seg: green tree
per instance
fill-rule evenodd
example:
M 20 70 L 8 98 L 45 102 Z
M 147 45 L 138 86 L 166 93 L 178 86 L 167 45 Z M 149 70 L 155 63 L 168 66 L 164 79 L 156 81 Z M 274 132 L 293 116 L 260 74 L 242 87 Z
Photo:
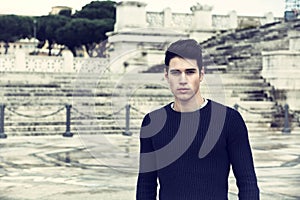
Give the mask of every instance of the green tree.
M 66 45 L 73 54 L 74 56 L 78 56 L 76 54 L 76 49 L 82 47 L 80 46 L 84 45 L 88 53 L 91 46 L 92 48 L 94 43 L 98 43 L 106 39 L 106 35 L 105 34 L 106 32 L 111 30 L 113 25 L 114 20 L 110 19 L 96 20 L 92 20 L 80 18 L 77 19 L 74 19 L 70 21 L 64 26 L 58 29 L 56 33 L 57 33 L 57 42 L 60 44 Z
M 115 7 L 116 3 L 117 2 L 109 1 L 92 1 L 91 3 L 86 5 L 83 8 L 82 6 L 82 10 L 76 12 L 73 16 L 74 18 L 78 18 L 97 19 L 103 19 L 107 18 L 111 19 L 115 19 L 116 11 Z
M 48 41 L 48 55 L 51 56 L 51 51 L 53 47 L 53 43 L 54 45 L 60 36 L 57 32 L 58 29 L 65 26 L 70 19 L 68 17 L 60 15 L 48 15 L 46 16 L 42 16 L 38 18 L 37 23 L 37 39 L 44 42 L 47 41 Z
M 71 17 L 72 13 L 72 11 L 68 9 L 64 9 L 60 11 L 59 14 L 60 15 L 68 17 Z
M 33 37 L 33 26 L 34 28 L 33 18 L 29 17 L 20 16 L 14 15 L 4 15 L 0 16 L 0 41 L 6 42 L 5 43 L 5 54 L 9 53 L 8 52 L 9 45 L 7 44 L 10 42 L 14 42 L 20 39 L 28 37 L 29 38 Z
M 82 10 L 78 11 L 73 15 L 71 20 L 64 26 L 58 29 L 56 33 L 57 35 L 57 42 L 68 47 L 72 52 L 75 57 L 76 55 L 76 50 L 84 46 L 88 53 L 90 52 L 90 49 L 92 49 L 99 43 L 107 39 L 106 32 L 113 30 L 115 21 L 115 2 L 111 1 L 94 1 L 82 7 Z

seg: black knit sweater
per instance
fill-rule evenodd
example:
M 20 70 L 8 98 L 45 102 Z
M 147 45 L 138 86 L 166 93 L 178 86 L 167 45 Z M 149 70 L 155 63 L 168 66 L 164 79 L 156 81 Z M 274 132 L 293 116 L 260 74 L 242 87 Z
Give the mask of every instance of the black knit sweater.
M 231 164 L 236 179 L 239 192 L 239 200 L 255 200 L 259 199 L 259 192 L 247 130 L 245 123 L 240 114 L 235 110 L 209 100 L 206 106 L 194 112 L 178 112 L 173 110 L 169 104 L 160 109 L 147 114 L 144 118 L 142 123 L 140 143 L 140 172 L 138 177 L 136 194 L 137 200 L 155 200 L 157 195 L 157 179 L 159 182 L 159 200 L 221 200 L 228 199 L 228 178 Z

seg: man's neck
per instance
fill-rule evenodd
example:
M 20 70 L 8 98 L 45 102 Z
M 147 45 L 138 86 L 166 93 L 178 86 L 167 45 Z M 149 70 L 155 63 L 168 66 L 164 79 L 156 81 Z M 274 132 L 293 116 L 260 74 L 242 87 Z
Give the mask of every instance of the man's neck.
M 198 100 L 192 101 L 180 101 L 175 99 L 174 105 L 173 109 L 176 111 L 181 112 L 192 112 L 197 110 L 201 108 L 205 101 L 205 99 L 204 98 L 200 96 L 201 97 L 196 99 Z

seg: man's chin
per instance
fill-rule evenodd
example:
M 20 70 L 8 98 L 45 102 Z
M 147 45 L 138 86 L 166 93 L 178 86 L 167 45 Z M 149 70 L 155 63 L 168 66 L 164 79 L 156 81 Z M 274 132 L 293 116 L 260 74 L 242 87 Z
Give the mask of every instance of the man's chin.
M 178 95 L 176 98 L 179 102 L 186 103 L 191 100 L 191 97 L 190 96 Z

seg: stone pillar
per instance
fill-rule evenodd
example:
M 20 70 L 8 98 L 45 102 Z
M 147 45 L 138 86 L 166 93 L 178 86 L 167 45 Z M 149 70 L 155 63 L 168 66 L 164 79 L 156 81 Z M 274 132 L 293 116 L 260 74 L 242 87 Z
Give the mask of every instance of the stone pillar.
M 25 52 L 21 50 L 16 50 L 15 55 L 15 67 L 16 71 L 26 71 L 26 59 Z M 13 71 L 15 71 L 14 69 Z
M 172 13 L 170 8 L 168 7 L 169 8 L 165 8 L 163 12 L 164 13 L 163 17 L 164 15 L 163 22 L 164 28 L 170 28 L 172 24 Z
M 193 17 L 192 21 L 191 29 L 198 30 L 211 30 L 212 28 L 212 8 L 214 7 L 207 5 L 202 5 L 198 3 L 197 4 L 197 5 L 191 7 L 191 11 L 193 12 Z
M 146 21 L 146 12 L 145 8 L 147 4 L 141 2 L 135 1 L 123 1 L 118 3 L 117 2 L 116 13 L 116 21 L 114 29 L 115 32 L 125 28 L 145 28 L 147 24 Z
M 289 30 L 288 32 L 289 42 L 289 50 L 292 51 L 300 51 L 300 31 L 293 30 Z
M 74 59 L 73 55 L 71 51 L 65 50 L 67 51 L 63 51 L 62 53 L 63 59 L 63 71 L 66 72 L 73 72 L 74 70 L 73 71 L 74 63 Z
M 265 24 L 271 23 L 275 21 L 274 18 L 274 16 L 272 12 L 269 12 L 264 15 L 265 17 Z
M 191 10 L 193 14 L 191 27 L 190 28 L 190 38 L 192 38 L 200 42 L 204 41 L 211 37 L 213 34 L 212 17 L 212 12 L 211 14 L 212 9 L 212 6 L 204 5 L 197 3 L 197 5 L 191 7 Z
M 229 20 L 229 27 L 227 28 L 232 29 L 236 29 L 238 26 L 238 22 L 237 13 L 234 9 L 232 12 L 231 10 L 228 14 Z
M 266 80 L 268 82 L 274 87 L 276 94 L 276 101 L 283 105 L 287 103 L 292 110 L 299 110 L 300 106 L 300 101 L 298 100 L 300 97 L 300 81 L 299 83 L 300 75 L 300 51 L 291 51 L 281 50 L 283 51 L 278 51 L 262 52 L 263 60 L 263 68 L 261 74 Z

